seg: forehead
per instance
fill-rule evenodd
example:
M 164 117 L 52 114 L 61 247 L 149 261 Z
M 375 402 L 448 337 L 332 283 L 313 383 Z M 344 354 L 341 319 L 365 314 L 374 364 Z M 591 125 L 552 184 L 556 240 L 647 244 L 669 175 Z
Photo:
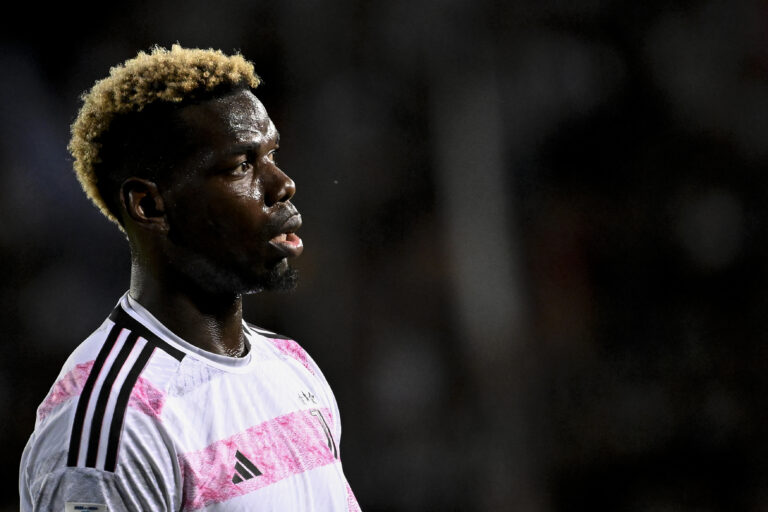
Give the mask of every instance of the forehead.
M 255 139 L 261 139 L 275 134 L 276 130 L 263 105 L 250 90 L 242 90 L 198 104 L 183 108 L 180 114 L 192 137 L 199 143 L 212 143 L 228 141 L 235 142 L 245 142 Z

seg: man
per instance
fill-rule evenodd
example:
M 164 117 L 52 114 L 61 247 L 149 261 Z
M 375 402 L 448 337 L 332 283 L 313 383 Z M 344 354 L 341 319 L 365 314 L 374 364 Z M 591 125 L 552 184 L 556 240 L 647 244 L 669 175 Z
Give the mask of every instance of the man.
M 152 511 L 359 511 L 339 462 L 340 419 L 334 396 L 316 364 L 294 341 L 243 322 L 242 295 L 263 290 L 292 287 L 296 277 L 288 262 L 302 252 L 302 241 L 295 233 L 302 219 L 290 201 L 296 186 L 275 162 L 280 136 L 252 89 L 260 83 L 251 64 L 238 55 L 227 56 L 218 51 L 187 49 L 175 45 L 170 50 L 156 48 L 116 67 L 87 93 L 72 132 L 70 147 L 79 180 L 91 200 L 127 234 L 132 260 L 130 287 L 106 321 L 73 352 L 38 411 L 36 426 L 22 456 L 20 476 L 21 510 Z

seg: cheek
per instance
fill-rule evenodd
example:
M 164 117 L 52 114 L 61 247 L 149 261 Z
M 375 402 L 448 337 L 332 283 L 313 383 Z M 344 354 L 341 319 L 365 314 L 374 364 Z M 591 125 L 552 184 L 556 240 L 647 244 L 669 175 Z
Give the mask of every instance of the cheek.
M 265 244 L 269 237 L 266 227 L 268 216 L 264 209 L 260 187 L 256 186 L 245 187 L 245 182 L 221 184 L 208 182 L 207 186 L 191 190 L 180 191 L 172 205 L 169 214 L 171 229 L 177 231 L 177 238 L 184 238 L 188 245 L 201 247 L 206 246 L 208 251 L 218 252 L 220 249 L 230 253 L 239 247 L 250 252 Z
M 257 177 L 250 187 L 246 190 L 241 190 L 241 196 L 247 199 L 256 203 L 263 204 L 263 183 L 261 177 Z
M 172 230 L 183 231 L 187 239 L 195 236 L 204 237 L 210 236 L 211 233 L 216 231 L 216 219 L 217 215 L 212 209 L 210 204 L 198 197 L 199 198 L 187 198 L 174 204 L 172 212 L 169 216 Z
M 260 202 L 245 197 L 241 197 L 222 204 L 215 204 L 208 209 L 207 218 L 208 228 L 213 230 L 217 237 L 230 244 L 241 246 L 243 249 L 252 250 L 262 246 L 270 237 L 266 228 L 267 216 L 263 210 Z

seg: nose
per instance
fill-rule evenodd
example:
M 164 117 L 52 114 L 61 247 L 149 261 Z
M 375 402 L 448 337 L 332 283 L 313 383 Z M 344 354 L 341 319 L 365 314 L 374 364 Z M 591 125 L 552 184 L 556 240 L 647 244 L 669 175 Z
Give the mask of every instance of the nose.
M 291 199 L 295 193 L 296 189 L 295 183 L 290 177 L 275 166 L 267 179 L 265 194 L 265 201 L 268 207 L 280 202 L 285 202 Z

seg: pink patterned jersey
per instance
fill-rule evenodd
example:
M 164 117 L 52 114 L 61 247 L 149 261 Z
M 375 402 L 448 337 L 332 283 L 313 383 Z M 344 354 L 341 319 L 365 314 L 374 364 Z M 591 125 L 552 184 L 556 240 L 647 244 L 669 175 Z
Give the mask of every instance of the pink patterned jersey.
M 243 324 L 250 351 L 243 359 L 221 356 L 196 348 L 173 334 L 126 294 L 108 319 L 72 353 L 37 413 L 36 427 L 22 455 L 20 475 L 21 511 L 281 511 L 360 511 L 343 473 L 339 453 L 340 423 L 336 401 L 318 366 L 295 341 Z

